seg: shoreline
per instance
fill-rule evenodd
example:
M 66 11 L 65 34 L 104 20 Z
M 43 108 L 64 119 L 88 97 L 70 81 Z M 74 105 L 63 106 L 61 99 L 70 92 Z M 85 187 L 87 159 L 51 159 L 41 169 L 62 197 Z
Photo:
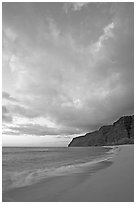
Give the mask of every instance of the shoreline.
M 112 146 L 113 149 L 118 147 L 118 150 L 113 157 L 106 161 L 101 162 L 101 164 L 95 166 L 95 168 L 88 169 L 82 173 L 76 173 L 68 175 L 59 176 L 51 178 L 45 179 L 41 182 L 33 185 L 14 189 L 8 192 L 3 192 L 3 202 L 133 202 L 134 198 L 134 159 L 133 161 L 134 153 L 134 145 L 124 145 L 118 146 Z

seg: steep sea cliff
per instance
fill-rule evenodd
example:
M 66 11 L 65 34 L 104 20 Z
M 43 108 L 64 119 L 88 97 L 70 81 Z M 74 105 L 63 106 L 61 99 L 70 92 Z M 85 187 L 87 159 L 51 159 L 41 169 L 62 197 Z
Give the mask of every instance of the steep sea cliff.
M 134 115 L 132 116 L 124 116 L 122 117 L 111 125 L 103 126 L 100 129 L 93 132 L 87 133 L 86 135 L 77 137 L 72 140 L 68 146 L 70 147 L 79 146 L 99 146 L 114 145 L 129 144 L 133 144 L 134 142 Z

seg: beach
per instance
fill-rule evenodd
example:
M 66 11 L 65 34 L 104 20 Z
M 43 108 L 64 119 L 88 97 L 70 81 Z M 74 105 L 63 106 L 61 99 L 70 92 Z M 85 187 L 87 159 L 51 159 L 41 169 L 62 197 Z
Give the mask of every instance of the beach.
M 121 145 L 116 147 L 117 150 L 114 156 L 109 159 L 99 163 L 100 164 L 91 169 L 91 172 L 88 167 L 84 172 L 80 173 L 76 173 L 65 175 L 44 179 L 40 182 L 32 185 L 13 189 L 9 191 L 3 193 L 3 201 L 6 202 L 133 202 L 134 200 L 134 145 Z

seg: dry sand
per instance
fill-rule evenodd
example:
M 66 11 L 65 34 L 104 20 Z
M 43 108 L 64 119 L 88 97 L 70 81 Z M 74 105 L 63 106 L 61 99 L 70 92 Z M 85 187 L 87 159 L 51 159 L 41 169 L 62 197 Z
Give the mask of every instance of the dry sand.
M 111 161 L 107 161 L 103 162 L 100 166 L 91 170 L 91 173 L 88 168 L 83 174 L 73 174 L 66 176 L 61 176 L 47 179 L 40 183 L 30 186 L 14 189 L 10 191 L 3 194 L 3 201 L 20 202 L 80 202 L 134 202 L 134 145 L 124 145 L 118 147 L 119 151 Z

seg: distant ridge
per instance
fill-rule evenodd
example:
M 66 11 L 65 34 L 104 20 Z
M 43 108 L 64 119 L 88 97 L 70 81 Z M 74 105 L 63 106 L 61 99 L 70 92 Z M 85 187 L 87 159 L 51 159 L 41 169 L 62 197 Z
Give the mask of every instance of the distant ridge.
M 93 132 L 87 133 L 86 135 L 77 137 L 72 140 L 68 146 L 70 147 L 79 146 L 99 146 L 114 145 L 129 144 L 133 144 L 134 142 L 134 115 L 130 116 L 124 116 L 122 117 L 111 125 L 103 126 L 100 129 Z

